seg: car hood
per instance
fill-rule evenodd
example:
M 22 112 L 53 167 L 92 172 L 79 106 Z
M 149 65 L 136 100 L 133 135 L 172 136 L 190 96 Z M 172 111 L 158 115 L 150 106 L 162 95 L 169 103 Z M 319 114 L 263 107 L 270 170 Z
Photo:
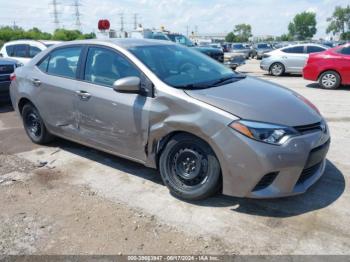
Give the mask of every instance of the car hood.
M 236 53 L 245 53 L 250 52 L 250 49 L 231 49 L 231 51 L 229 52 Z
M 284 125 L 291 126 L 298 126 L 312 124 L 321 121 L 322 117 L 312 108 L 299 98 L 297 93 L 278 85 L 251 77 L 247 77 L 226 85 L 206 89 L 194 90 L 184 90 L 188 95 L 194 98 L 233 114 L 238 117 L 243 119 L 259 121 Z
M 204 53 L 219 54 L 224 53 L 220 50 L 215 48 L 207 47 L 192 47 L 195 49 L 199 51 Z
M 274 50 L 271 48 L 259 48 L 255 50 L 258 52 L 270 52 Z

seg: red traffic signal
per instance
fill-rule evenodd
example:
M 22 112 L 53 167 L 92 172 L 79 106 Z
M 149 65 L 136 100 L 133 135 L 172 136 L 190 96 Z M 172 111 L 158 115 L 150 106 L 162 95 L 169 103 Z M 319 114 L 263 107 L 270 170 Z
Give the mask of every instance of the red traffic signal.
M 101 31 L 110 29 L 110 24 L 109 20 L 103 19 L 101 20 L 99 20 L 98 23 L 98 29 L 101 30 Z

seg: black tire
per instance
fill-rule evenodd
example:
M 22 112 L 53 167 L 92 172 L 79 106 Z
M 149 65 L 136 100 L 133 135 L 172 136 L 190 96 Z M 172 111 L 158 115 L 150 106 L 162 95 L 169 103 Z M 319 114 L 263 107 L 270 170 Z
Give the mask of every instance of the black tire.
M 45 126 L 44 122 L 35 106 L 30 103 L 26 103 L 28 104 L 25 104 L 22 110 L 22 119 L 24 127 L 25 130 L 28 136 L 31 140 L 33 142 L 37 144 L 46 144 L 52 141 L 53 137 L 47 130 Z
M 179 134 L 170 139 L 160 156 L 159 165 L 160 173 L 165 184 L 173 195 L 184 200 L 198 200 L 207 198 L 217 193 L 221 185 L 221 174 L 220 165 L 214 153 L 208 144 L 202 140 L 194 136 L 186 134 Z
M 274 63 L 270 66 L 270 70 L 269 70 L 271 74 L 271 75 L 276 76 L 282 76 L 285 72 L 285 68 L 283 64 L 278 62 L 275 63 Z
M 319 81 L 318 81 L 321 87 L 325 89 L 336 89 L 340 87 L 341 83 L 341 78 L 339 74 L 337 72 L 333 71 L 327 71 L 323 73 L 322 73 L 320 77 L 319 76 Z

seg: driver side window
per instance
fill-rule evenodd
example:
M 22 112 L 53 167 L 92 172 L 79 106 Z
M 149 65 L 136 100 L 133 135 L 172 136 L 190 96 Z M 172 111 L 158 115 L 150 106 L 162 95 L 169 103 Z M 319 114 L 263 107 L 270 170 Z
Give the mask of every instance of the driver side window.
M 108 86 L 112 87 L 115 81 L 122 78 L 131 76 L 135 76 L 140 77 L 140 73 L 138 69 L 136 69 L 134 65 L 121 55 L 111 50 L 105 48 L 95 47 L 90 47 L 88 52 L 85 70 L 84 76 L 84 80 L 96 84 Z

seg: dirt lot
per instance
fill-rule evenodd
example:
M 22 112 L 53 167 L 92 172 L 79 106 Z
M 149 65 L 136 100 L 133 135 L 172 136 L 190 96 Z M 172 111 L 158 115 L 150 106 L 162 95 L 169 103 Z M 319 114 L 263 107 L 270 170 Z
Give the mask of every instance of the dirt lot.
M 325 176 L 304 195 L 276 200 L 251 200 L 220 196 L 204 201 L 192 203 L 180 201 L 170 195 L 156 171 L 128 161 L 59 139 L 48 147 L 35 146 L 26 137 L 19 119 L 10 107 L 1 105 L 0 113 L 0 254 L 223 254 L 350 254 L 350 191 L 348 186 L 350 173 L 350 88 L 333 91 L 319 89 L 316 85 L 297 76 L 275 78 L 265 75 L 259 68 L 257 61 L 252 60 L 238 70 L 292 88 L 308 98 L 317 105 L 329 122 L 332 134 L 332 142 Z

